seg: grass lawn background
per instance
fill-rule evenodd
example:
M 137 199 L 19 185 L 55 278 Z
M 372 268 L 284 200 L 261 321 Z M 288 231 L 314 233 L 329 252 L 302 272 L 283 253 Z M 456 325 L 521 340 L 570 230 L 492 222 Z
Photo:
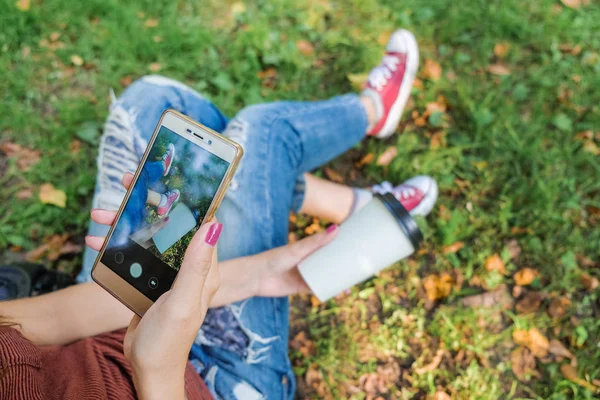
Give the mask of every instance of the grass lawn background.
M 600 304 L 597 280 L 600 276 L 600 5 L 592 0 L 537 1 L 297 0 L 238 2 L 130 1 L 0 0 L 0 99 L 3 113 L 0 122 L 0 255 L 5 260 L 17 259 L 45 245 L 32 255 L 53 268 L 76 271 L 82 259 L 77 246 L 83 243 L 94 187 L 96 146 L 109 105 L 109 87 L 119 94 L 134 80 L 148 73 L 159 73 L 182 81 L 211 98 L 230 117 L 247 104 L 283 99 L 315 100 L 350 91 L 379 60 L 387 37 L 398 26 L 414 31 L 421 49 L 421 69 L 398 134 L 383 142 L 368 139 L 323 171 L 326 176 L 352 184 L 374 183 L 384 179 L 397 183 L 418 173 L 435 176 L 441 188 L 439 204 L 429 218 L 421 220 L 427 239 L 419 254 L 325 305 L 305 296 L 293 299 L 291 356 L 299 381 L 299 398 L 415 398 L 492 399 L 500 398 L 591 399 L 600 385 Z M 327 223 L 299 215 L 292 218 L 291 237 L 301 236 Z M 379 156 L 393 147 L 398 153 L 388 165 L 378 165 Z M 40 187 L 56 204 L 66 195 L 65 208 L 39 201 Z M 477 307 L 483 299 L 492 299 L 490 307 Z

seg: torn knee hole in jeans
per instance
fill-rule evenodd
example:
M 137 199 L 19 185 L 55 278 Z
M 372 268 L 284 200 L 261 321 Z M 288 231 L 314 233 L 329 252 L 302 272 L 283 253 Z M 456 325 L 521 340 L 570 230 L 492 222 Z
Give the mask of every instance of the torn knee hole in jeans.
M 244 148 L 247 138 L 247 133 L 249 125 L 247 121 L 237 118 L 231 120 L 223 133 L 223 135 L 234 141 L 239 144 Z M 230 184 L 229 191 L 236 191 L 240 187 L 235 175 Z M 238 174 L 242 167 L 243 159 L 238 166 Z
M 244 325 L 241 318 L 244 307 L 248 300 L 239 303 L 209 310 L 201 329 L 198 333 L 195 340 L 196 344 L 219 348 L 233 353 L 237 355 L 249 364 L 257 364 L 268 358 L 272 342 L 280 340 L 280 336 L 264 337 L 253 331 Z

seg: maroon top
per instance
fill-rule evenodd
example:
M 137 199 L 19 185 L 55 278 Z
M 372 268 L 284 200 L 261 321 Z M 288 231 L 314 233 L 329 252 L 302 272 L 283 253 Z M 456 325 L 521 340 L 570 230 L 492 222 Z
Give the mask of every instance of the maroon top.
M 16 329 L 0 326 L 0 400 L 9 399 L 25 399 L 29 400 L 46 399 L 135 399 L 136 395 L 132 379 L 132 371 L 123 353 L 123 341 L 125 329 L 85 339 L 63 346 L 38 347 L 28 340 Z M 187 399 L 202 400 L 213 399 L 205 384 L 189 363 L 185 372 L 185 387 Z

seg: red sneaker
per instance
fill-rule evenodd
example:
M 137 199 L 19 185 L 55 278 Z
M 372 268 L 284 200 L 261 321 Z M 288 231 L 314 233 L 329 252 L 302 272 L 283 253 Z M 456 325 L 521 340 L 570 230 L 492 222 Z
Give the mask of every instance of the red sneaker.
M 173 206 L 180 198 L 180 194 L 179 190 L 175 189 L 176 190 L 168 191 L 161 196 L 163 196 L 160 204 L 157 208 L 157 214 L 161 217 L 167 216 Z M 162 202 L 166 197 L 166 201 Z
M 165 176 L 169 173 L 175 154 L 175 149 L 174 144 L 170 143 L 167 148 L 167 150 L 164 155 L 163 154 L 162 160 L 165 166 L 163 176 Z
M 427 216 L 433 208 L 436 202 L 438 195 L 438 187 L 436 182 L 432 177 L 426 176 L 416 176 L 395 187 L 389 182 L 385 181 L 378 185 L 373 186 L 370 190 L 374 193 L 381 193 L 379 194 L 389 193 L 393 194 L 410 214 L 414 216 L 418 215 L 423 216 Z
M 417 42 L 413 34 L 408 31 L 401 29 L 393 33 L 386 47 L 386 54 L 383 58 L 380 65 L 370 72 L 366 87 L 361 94 L 372 99 L 377 112 L 380 117 L 378 122 L 369 130 L 368 135 L 383 138 L 389 137 L 396 129 L 411 91 L 413 81 L 417 71 L 419 62 L 419 55 Z

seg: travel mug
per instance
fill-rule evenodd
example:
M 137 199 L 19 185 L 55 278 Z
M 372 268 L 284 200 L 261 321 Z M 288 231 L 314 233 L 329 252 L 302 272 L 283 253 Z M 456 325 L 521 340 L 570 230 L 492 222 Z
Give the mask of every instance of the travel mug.
M 309 256 L 298 265 L 299 272 L 315 295 L 320 301 L 326 301 L 346 289 L 366 280 L 381 270 L 413 254 L 423 239 L 422 233 L 414 220 L 402 205 L 392 194 L 387 193 L 382 195 L 376 194 L 370 202 L 340 225 L 337 236 L 333 241 Z

